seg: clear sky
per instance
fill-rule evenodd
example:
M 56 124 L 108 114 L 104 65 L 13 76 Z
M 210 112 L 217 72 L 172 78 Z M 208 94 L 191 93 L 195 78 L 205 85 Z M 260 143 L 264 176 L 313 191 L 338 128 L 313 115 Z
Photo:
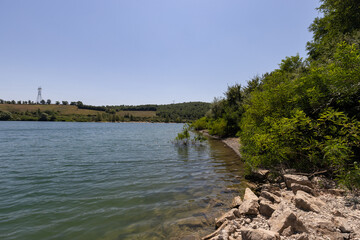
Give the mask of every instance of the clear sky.
M 274 70 L 284 57 L 298 54 L 306 58 L 305 44 L 313 37 L 307 28 L 318 14 L 315 8 L 319 6 L 319 0 L 50 0 L 0 0 L 0 98 L 7 100 L 36 100 L 38 86 L 43 88 L 43 99 L 75 101 L 80 100 L 85 104 L 98 105 L 114 105 L 165 104 L 175 102 L 202 101 L 211 102 L 214 97 L 222 96 L 228 86 L 237 83 L 244 85 L 253 76 Z

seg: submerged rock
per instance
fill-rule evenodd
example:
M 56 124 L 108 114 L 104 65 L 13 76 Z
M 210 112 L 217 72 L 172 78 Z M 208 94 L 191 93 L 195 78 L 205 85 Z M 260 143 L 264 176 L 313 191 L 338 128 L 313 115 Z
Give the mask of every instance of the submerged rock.
M 227 220 L 232 220 L 236 218 L 236 217 L 240 215 L 238 209 L 233 209 L 229 211 L 222 215 L 220 218 L 216 218 L 215 220 L 216 224 L 216 228 L 218 228 Z

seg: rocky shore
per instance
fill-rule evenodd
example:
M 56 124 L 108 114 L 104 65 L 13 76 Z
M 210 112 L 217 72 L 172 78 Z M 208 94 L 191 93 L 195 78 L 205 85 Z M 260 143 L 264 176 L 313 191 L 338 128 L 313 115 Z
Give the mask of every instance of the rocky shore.
M 351 239 L 360 240 L 360 196 L 336 187 L 336 183 L 321 175 L 313 176 L 307 176 L 288 170 L 281 174 L 274 174 L 267 170 L 260 170 L 252 175 L 253 184 L 251 188 L 246 189 L 243 199 L 239 196 L 235 197 L 232 204 L 232 209 L 215 219 L 215 231 L 201 239 L 204 240 L 270 240 L 274 239 L 291 240 L 334 240 Z M 239 147 L 239 141 L 236 137 L 221 140 L 240 156 Z
M 216 231 L 209 235 L 202 238 L 204 240 L 237 240 L 241 239 L 246 240 L 295 239 L 299 240 L 326 239 L 360 239 L 360 197 L 349 193 L 341 189 L 335 188 L 335 182 L 329 180 L 322 176 L 317 176 L 310 178 L 306 176 L 293 173 L 286 173 L 275 178 L 272 175 L 269 171 L 265 170 L 257 172 L 257 178 L 262 178 L 263 183 L 257 186 L 255 191 L 250 190 L 250 187 L 246 189 L 243 199 L 238 196 L 234 198 L 232 205 L 232 209 L 215 220 L 216 224 Z

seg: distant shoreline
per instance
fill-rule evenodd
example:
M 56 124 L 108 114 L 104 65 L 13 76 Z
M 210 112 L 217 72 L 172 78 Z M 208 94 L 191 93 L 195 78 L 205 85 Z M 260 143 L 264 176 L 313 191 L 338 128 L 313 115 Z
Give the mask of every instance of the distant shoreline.
M 175 123 L 180 123 L 191 122 L 203 116 L 210 109 L 210 104 L 201 102 L 192 102 L 162 105 L 122 106 L 93 106 L 73 103 L 69 104 L 28 104 L 2 103 L 0 102 L 0 121 L 48 121 L 71 122 L 162 122 L 166 123 L 170 122 Z

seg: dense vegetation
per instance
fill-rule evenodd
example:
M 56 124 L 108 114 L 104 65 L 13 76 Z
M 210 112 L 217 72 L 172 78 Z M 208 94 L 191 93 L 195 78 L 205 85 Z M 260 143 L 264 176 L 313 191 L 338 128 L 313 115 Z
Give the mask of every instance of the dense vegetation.
M 68 121 L 89 122 L 94 121 L 99 122 L 103 121 L 110 122 L 142 121 L 159 122 L 189 122 L 199 118 L 205 114 L 210 109 L 210 103 L 194 102 L 163 105 L 118 106 L 97 106 L 85 105 L 80 101 L 68 103 L 67 101 L 57 102 L 55 104 L 51 104 L 51 100 L 45 101 L 41 104 L 35 104 L 30 101 L 22 102 L 24 101 L 5 101 L 0 99 L 0 120 L 39 121 Z
M 307 44 L 309 58 L 304 60 L 298 56 L 287 57 L 279 64 L 279 68 L 269 73 L 255 77 L 249 81 L 245 87 L 238 85 L 229 87 L 224 98 L 215 100 L 206 116 L 197 121 L 192 125 L 197 129 L 208 129 L 211 134 L 218 135 L 222 137 L 238 135 L 241 140 L 241 152 L 246 163 L 252 168 L 262 166 L 268 167 L 295 168 L 302 171 L 315 172 L 319 170 L 326 169 L 328 173 L 336 175 L 341 182 L 349 187 L 360 186 L 360 115 L 360 2 L 356 0 L 322 0 L 319 9 L 324 15 L 320 18 L 316 18 L 309 29 L 313 32 L 313 40 Z

